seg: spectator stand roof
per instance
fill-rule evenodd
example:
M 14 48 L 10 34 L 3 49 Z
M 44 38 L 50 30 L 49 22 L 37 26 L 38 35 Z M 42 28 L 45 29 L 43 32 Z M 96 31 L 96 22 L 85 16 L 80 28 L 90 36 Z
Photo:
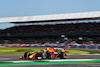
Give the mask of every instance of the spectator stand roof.
M 93 12 L 88 12 L 74 13 L 61 14 L 47 15 L 34 16 L 30 16 L 16 17 L 2 18 L 0 18 L 0 23 L 4 23 L 8 22 L 15 23 L 24 23 L 29 22 L 27 23 L 34 22 L 32 23 L 41 22 L 48 22 L 61 21 L 66 21 L 79 20 L 89 20 L 93 19 L 91 20 L 96 19 L 100 19 L 100 11 L 97 11 Z

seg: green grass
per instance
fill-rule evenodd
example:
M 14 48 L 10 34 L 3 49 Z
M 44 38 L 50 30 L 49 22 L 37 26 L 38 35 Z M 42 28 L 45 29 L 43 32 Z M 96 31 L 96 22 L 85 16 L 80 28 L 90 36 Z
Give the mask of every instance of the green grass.
M 0 48 L 0 54 L 24 54 L 26 52 L 35 53 L 33 52 L 39 51 L 44 48 Z
M 33 52 L 39 51 L 45 48 L 0 48 L 0 54 L 24 54 L 26 52 L 35 53 Z M 100 51 L 93 51 L 79 50 L 70 50 L 66 49 L 66 53 L 69 54 L 100 54 Z M 57 51 L 60 52 L 60 51 L 61 50 Z

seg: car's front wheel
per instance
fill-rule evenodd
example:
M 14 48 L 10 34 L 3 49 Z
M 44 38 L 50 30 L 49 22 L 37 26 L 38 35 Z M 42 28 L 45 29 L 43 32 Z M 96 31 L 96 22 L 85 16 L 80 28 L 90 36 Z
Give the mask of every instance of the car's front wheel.
M 26 60 L 28 57 L 29 59 L 30 53 L 29 52 L 25 52 L 24 56 Z
M 60 55 L 60 59 L 66 59 L 67 57 L 66 53 L 61 53 Z

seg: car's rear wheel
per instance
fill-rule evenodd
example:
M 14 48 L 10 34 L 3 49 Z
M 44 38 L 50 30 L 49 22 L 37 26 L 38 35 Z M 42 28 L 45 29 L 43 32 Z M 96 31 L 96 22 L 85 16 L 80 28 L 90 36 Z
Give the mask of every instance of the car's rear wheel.
M 46 53 L 43 53 L 42 56 L 43 59 L 46 59 Z

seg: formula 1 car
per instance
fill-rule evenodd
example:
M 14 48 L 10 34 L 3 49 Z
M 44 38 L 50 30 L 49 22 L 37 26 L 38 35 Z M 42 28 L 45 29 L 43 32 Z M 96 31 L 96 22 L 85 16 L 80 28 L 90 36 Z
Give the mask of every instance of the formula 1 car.
M 32 60 L 39 59 L 37 60 L 46 59 L 56 59 L 54 58 L 66 59 L 67 57 L 66 52 L 65 54 L 65 49 L 62 49 L 60 53 L 56 52 L 58 51 L 52 48 L 48 47 L 48 48 L 45 49 L 47 50 L 41 50 L 40 52 L 36 52 L 32 54 L 28 53 L 30 52 L 25 52 L 24 56 L 21 56 L 20 59 L 28 59 Z

